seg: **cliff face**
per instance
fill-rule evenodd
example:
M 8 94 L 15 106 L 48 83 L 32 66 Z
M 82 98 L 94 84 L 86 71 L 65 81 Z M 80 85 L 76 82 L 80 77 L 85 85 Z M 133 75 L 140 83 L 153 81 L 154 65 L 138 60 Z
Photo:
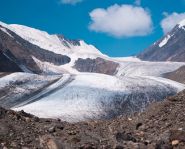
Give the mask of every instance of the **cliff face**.
M 100 73 L 105 74 L 112 75 L 116 74 L 118 66 L 119 66 L 119 64 L 115 62 L 106 60 L 98 57 L 99 58 L 94 59 L 86 58 L 88 59 L 83 59 L 79 58 L 75 63 L 74 68 L 78 70 L 80 72 L 89 72 Z
M 9 57 L 2 52 L 0 50 L 0 72 L 22 72 L 22 69 Z
M 7 110 L 0 108 L 0 135 L 1 147 L 21 148 L 22 147 L 33 148 L 56 149 L 67 148 L 65 149 L 76 148 L 80 148 L 84 149 L 91 148 L 130 148 L 135 149 L 142 148 L 140 149 L 157 148 L 185 148 L 185 118 L 183 114 L 185 111 L 185 91 L 175 96 L 167 98 L 164 102 L 161 102 L 153 104 L 144 112 L 136 114 L 130 117 L 121 117 L 114 119 L 106 121 L 92 121 L 76 123 L 72 124 L 60 121 L 60 120 L 45 119 L 41 119 L 29 114 L 25 113 L 24 111 L 18 112 Z

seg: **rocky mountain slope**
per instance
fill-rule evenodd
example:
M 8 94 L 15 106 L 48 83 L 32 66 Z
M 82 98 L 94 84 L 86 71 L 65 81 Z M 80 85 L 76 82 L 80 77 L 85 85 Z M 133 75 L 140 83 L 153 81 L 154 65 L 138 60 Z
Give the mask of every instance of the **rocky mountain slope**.
M 161 39 L 142 52 L 142 53 L 138 55 L 138 58 L 148 61 L 169 61 L 184 62 L 185 60 L 185 23 L 185 19 L 178 24 L 168 33 Z
M 4 53 L 0 51 L 0 72 L 22 72 L 23 70 L 11 59 Z
M 171 72 L 164 74 L 164 78 L 165 77 L 172 80 L 182 83 L 185 83 L 185 66 L 183 66 L 178 69 L 172 72 Z
M 39 47 L 30 43 L 29 41 L 25 40 L 16 34 L 12 31 L 7 28 L 6 28 L 0 24 L 0 48 L 1 52 L 5 54 L 20 67 L 25 72 L 31 72 L 38 73 L 42 73 L 42 69 L 40 68 L 39 67 L 34 60 L 35 57 L 41 61 L 44 61 L 52 63 L 56 65 L 61 65 L 70 62 L 70 58 L 66 56 L 58 54 L 56 54 L 53 52 L 43 49 L 42 49 Z
M 17 113 L 13 111 L 0 108 L 0 146 L 6 148 L 31 148 L 54 149 L 68 149 L 77 148 L 86 149 L 107 148 L 121 149 L 125 148 L 128 149 L 133 148 L 131 149 L 166 148 L 183 149 L 185 145 L 185 117 L 183 113 L 185 113 L 185 90 L 175 96 L 169 97 L 163 102 L 155 103 L 150 106 L 145 112 L 139 113 L 129 117 L 120 117 L 115 119 L 109 120 L 93 121 L 74 123 L 73 124 L 60 121 L 60 120 L 45 119 L 41 119 L 32 115 L 28 114 L 23 111 Z
M 86 44 L 83 40 L 70 40 L 61 35 L 49 35 L 48 33 L 36 29 L 21 25 L 14 24 L 10 25 L 0 22 L 0 48 L 2 53 L 10 53 L 13 57 L 14 62 L 22 68 L 26 72 L 31 72 L 39 74 L 39 73 L 56 74 L 60 74 L 71 71 L 67 69 L 77 70 L 74 68 L 79 68 L 78 63 L 74 63 L 80 58 L 82 58 L 85 60 L 88 58 L 96 59 L 98 57 L 102 57 L 101 62 L 101 68 L 106 70 L 111 69 L 107 72 L 113 74 L 119 64 L 114 63 L 113 68 L 107 66 L 110 62 L 103 58 L 107 57 L 97 50 L 94 46 Z M 86 67 L 90 68 L 85 70 L 90 73 L 92 69 L 94 72 L 107 73 L 106 71 L 102 72 L 98 66 L 100 61 L 95 61 L 89 63 Z M 69 64 L 68 69 L 61 67 L 65 64 Z M 80 71 L 82 69 L 77 69 Z

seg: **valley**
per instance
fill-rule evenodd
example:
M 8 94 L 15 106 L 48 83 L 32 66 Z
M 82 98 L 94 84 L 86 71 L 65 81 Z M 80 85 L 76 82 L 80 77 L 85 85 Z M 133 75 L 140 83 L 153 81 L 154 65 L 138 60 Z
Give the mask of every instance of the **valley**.
M 22 25 L 12 24 L 7 24 L 0 22 L 0 108 L 0 139 L 3 143 L 0 146 L 18 148 L 24 147 L 31 148 L 45 148 L 52 149 L 67 148 L 82 148 L 86 149 L 101 148 L 113 148 L 117 149 L 128 148 L 171 148 L 184 146 L 184 124 L 185 120 L 183 115 L 185 103 L 184 96 L 185 85 L 184 70 L 185 65 L 184 50 L 179 45 L 184 47 L 185 34 L 182 34 L 183 24 L 177 24 L 173 30 L 140 54 L 135 56 L 127 57 L 110 57 L 102 53 L 94 46 L 88 44 L 82 40 L 74 40 L 68 39 L 62 35 L 54 34 L 51 35 L 44 31 Z

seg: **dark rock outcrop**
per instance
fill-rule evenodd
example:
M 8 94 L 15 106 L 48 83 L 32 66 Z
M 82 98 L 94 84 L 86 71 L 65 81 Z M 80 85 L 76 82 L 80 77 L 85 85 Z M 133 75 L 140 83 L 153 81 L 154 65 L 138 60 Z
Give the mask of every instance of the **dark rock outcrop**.
M 69 48 L 70 48 L 70 47 L 69 43 L 70 44 L 74 46 L 80 46 L 80 40 L 73 40 L 65 38 L 63 35 L 57 35 L 60 40 L 62 43 L 64 45 Z
M 86 58 L 88 59 L 83 59 L 79 58 L 75 63 L 74 68 L 78 70 L 80 72 L 87 72 L 100 73 L 104 74 L 113 75 L 117 72 L 117 67 L 118 69 L 119 64 L 115 62 L 103 59 L 98 57 L 99 58 L 94 59 Z
M 0 51 L 0 72 L 22 72 L 22 69 L 9 57 Z
M 185 32 L 184 27 L 182 27 L 180 28 L 178 24 L 175 28 L 165 36 L 154 44 L 152 45 L 143 52 L 138 55 L 138 59 L 139 58 L 143 60 L 150 61 L 170 61 L 185 62 Z M 167 43 L 163 46 L 161 47 L 159 46 L 162 41 L 165 40 L 166 37 Z

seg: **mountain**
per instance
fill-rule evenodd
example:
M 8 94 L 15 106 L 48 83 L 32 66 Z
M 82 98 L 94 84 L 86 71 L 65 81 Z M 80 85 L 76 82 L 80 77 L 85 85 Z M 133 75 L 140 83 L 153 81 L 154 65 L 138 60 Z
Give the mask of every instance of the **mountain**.
M 13 60 L 26 72 L 31 72 L 39 74 L 39 73 L 56 74 L 60 74 L 69 71 L 59 67 L 66 64 L 70 65 L 65 67 L 71 67 L 71 71 L 76 71 L 77 68 L 79 72 L 80 71 L 84 71 L 84 69 L 81 69 L 81 59 L 88 62 L 86 63 L 90 64 L 83 67 L 86 67 L 85 71 L 90 72 L 94 72 L 114 74 L 118 65 L 116 62 L 107 61 L 104 57 L 107 57 L 94 47 L 94 46 L 86 44 L 83 40 L 70 40 L 61 35 L 49 35 L 48 33 L 36 29 L 21 25 L 14 24 L 10 25 L 0 22 L 0 48 L 3 53 L 7 52 L 11 52 L 15 59 Z M 113 63 L 112 68 L 106 65 Z M 99 57 L 103 57 L 94 61 L 92 61 Z M 104 69 L 105 71 L 99 70 Z
M 122 115 L 129 115 L 135 112 L 144 110 L 149 105 L 154 102 L 163 100 L 168 96 L 174 95 L 179 92 L 185 89 L 185 85 L 169 79 L 163 78 L 164 74 L 175 71 L 185 65 L 185 62 L 155 62 L 143 61 L 135 57 L 119 58 L 113 58 L 103 54 L 95 47 L 86 43 L 82 40 L 72 40 L 68 39 L 62 35 L 57 34 L 51 35 L 44 31 L 21 25 L 13 24 L 10 25 L 0 22 L 0 49 L 1 55 L 7 60 L 0 59 L 0 64 L 6 65 L 6 61 L 12 62 L 9 69 L 3 70 L 0 72 L 15 72 L 13 73 L 3 73 L 0 77 L 0 105 L 6 108 L 10 108 L 16 110 L 23 110 L 41 117 L 50 118 L 59 118 L 66 121 L 75 122 L 92 119 L 110 119 Z
M 144 112 L 140 113 L 135 113 L 135 115 L 128 117 L 119 117 L 112 120 L 103 120 L 74 123 L 69 123 L 58 120 L 50 119 L 43 119 L 24 112 L 24 111 L 17 112 L 10 110 L 0 108 L 0 136 L 2 143 L 0 145 L 1 148 L 25 148 L 60 149 L 62 148 L 67 149 L 80 148 L 84 149 L 91 148 L 112 148 L 121 149 L 125 148 L 136 149 L 140 148 L 143 149 L 157 149 L 155 148 L 164 149 L 162 148 L 169 149 L 174 148 L 183 149 L 185 145 L 185 119 L 184 115 L 185 111 L 185 90 L 175 96 L 169 97 L 164 101 L 153 104 L 149 107 Z
M 181 62 L 185 62 L 185 24 L 185 19 L 178 24 L 168 33 L 161 39 L 142 52 L 142 53 L 138 55 L 138 59 L 139 58 L 146 61 L 172 61 Z

